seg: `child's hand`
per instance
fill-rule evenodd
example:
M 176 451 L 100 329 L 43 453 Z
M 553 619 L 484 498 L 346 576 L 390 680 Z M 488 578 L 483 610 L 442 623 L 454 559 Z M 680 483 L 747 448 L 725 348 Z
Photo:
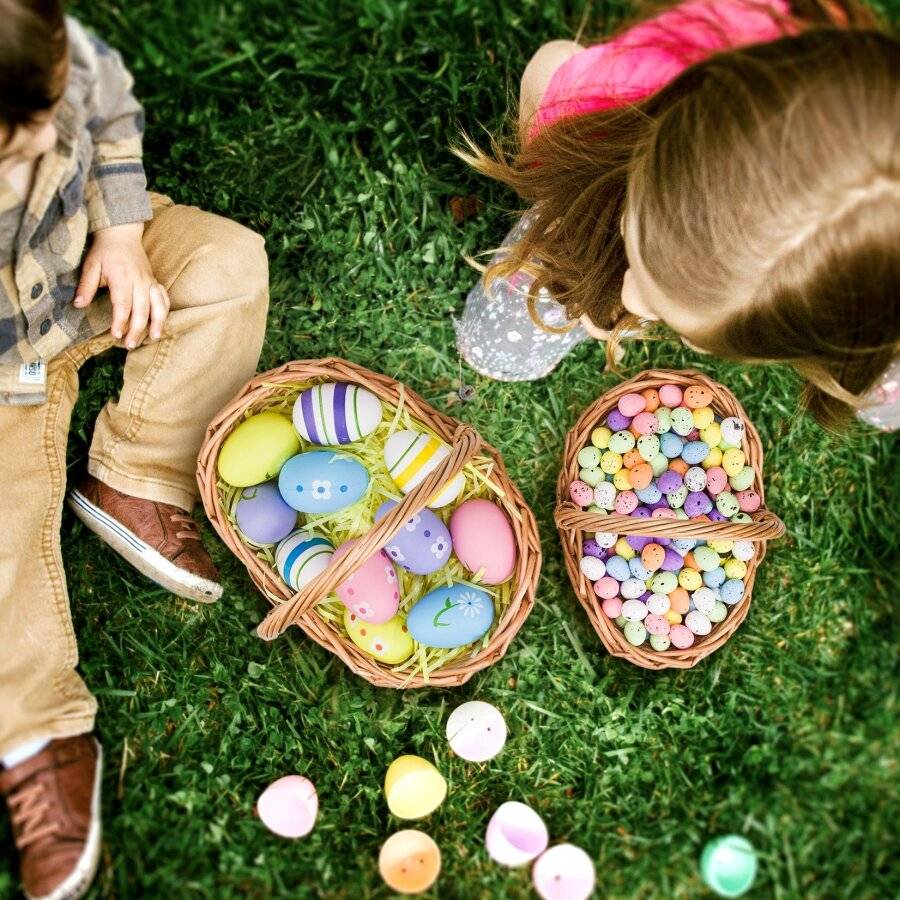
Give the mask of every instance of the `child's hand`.
M 111 333 L 118 340 L 123 338 L 126 349 L 134 349 L 142 342 L 149 325 L 149 335 L 152 340 L 159 340 L 171 305 L 165 289 L 155 278 L 142 244 L 143 222 L 106 228 L 95 233 L 90 249 L 85 258 L 74 302 L 78 309 L 89 305 L 100 287 L 108 287 L 113 310 Z

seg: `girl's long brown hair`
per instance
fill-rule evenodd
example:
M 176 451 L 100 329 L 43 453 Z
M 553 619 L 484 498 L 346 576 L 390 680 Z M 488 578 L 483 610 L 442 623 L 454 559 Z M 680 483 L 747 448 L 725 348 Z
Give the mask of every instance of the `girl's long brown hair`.
M 673 304 L 710 309 L 709 325 L 684 337 L 705 350 L 739 361 L 787 360 L 807 379 L 806 402 L 822 423 L 835 424 L 846 417 L 890 363 L 900 343 L 900 44 L 882 30 L 872 13 L 857 4 L 800 0 L 781 22 L 785 36 L 775 42 L 721 52 L 691 66 L 667 86 L 640 104 L 561 120 L 540 131 L 523 147 L 516 138 L 493 140 L 488 154 L 467 139 L 458 154 L 482 173 L 510 185 L 530 206 L 531 224 L 522 239 L 484 273 L 488 280 L 524 269 L 535 277 L 531 296 L 546 287 L 574 318 L 586 314 L 599 328 L 614 328 L 611 355 L 618 334 L 636 324 L 621 306 L 622 277 L 628 266 L 620 225 L 624 215 L 636 217 L 639 253 L 646 269 Z

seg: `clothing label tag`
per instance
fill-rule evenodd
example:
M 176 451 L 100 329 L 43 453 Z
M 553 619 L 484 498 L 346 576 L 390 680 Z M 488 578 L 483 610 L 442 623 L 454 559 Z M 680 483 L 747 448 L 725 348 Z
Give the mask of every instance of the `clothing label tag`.
M 36 361 L 38 362 L 24 363 L 20 365 L 18 382 L 22 384 L 44 385 L 46 380 L 46 369 L 44 361 Z

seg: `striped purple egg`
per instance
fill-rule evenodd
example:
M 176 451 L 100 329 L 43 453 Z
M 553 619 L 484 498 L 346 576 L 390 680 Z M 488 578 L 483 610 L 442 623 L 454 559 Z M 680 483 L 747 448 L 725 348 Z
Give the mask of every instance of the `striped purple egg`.
M 328 382 L 316 385 L 302 392 L 296 401 L 293 410 L 293 424 L 298 433 L 309 442 L 320 445 L 343 445 L 359 440 L 373 432 L 381 421 L 383 412 L 380 400 L 370 391 L 352 384 Z

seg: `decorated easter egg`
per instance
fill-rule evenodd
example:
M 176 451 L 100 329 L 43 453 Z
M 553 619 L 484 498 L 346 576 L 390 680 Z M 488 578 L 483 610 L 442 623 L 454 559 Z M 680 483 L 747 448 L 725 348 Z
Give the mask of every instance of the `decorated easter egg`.
M 676 385 L 668 384 L 660 387 L 658 392 L 661 403 L 668 408 L 673 409 L 680 406 L 682 402 L 683 396 L 681 388 Z
M 598 468 L 601 455 L 600 450 L 592 445 L 590 445 L 581 449 L 578 454 L 578 462 L 581 467 L 590 468 Z
M 355 457 L 327 450 L 317 450 L 298 454 L 287 461 L 282 468 L 279 477 L 279 489 L 285 502 L 296 510 L 313 515 L 324 515 L 333 513 L 353 504 L 365 494 L 369 484 L 369 475 L 366 469 Z
M 612 430 L 605 426 L 599 426 L 592 430 L 590 439 L 593 446 L 601 450 L 608 449 L 609 440 L 612 434 Z
M 437 879 L 441 868 L 441 855 L 438 846 L 430 836 L 419 830 L 409 829 L 394 833 L 383 844 L 379 854 L 379 871 L 383 880 L 391 890 L 401 894 L 417 894 L 427 891 Z
M 729 483 L 734 491 L 741 491 L 749 489 L 753 484 L 755 476 L 754 470 L 750 466 L 745 466 L 736 474 L 729 477 Z
M 385 623 L 377 624 L 364 621 L 348 609 L 344 612 L 344 625 L 351 640 L 360 650 L 379 661 L 389 665 L 395 665 L 405 661 L 412 655 L 414 647 L 412 638 L 402 615 L 396 615 Z
M 620 413 L 624 416 L 631 418 L 644 410 L 646 406 L 646 400 L 641 394 L 635 393 L 629 393 L 622 396 L 618 401 L 617 406 Z
M 450 454 L 449 448 L 436 437 L 409 430 L 395 432 L 387 441 L 384 448 L 384 460 L 390 476 L 404 494 L 408 494 L 426 479 Z M 460 472 L 438 491 L 427 505 L 433 508 L 440 508 L 450 503 L 458 497 L 465 485 L 465 476 Z
M 300 441 L 289 419 L 283 415 L 267 411 L 249 417 L 239 424 L 224 441 L 217 460 L 217 470 L 222 479 L 229 484 L 238 487 L 246 487 L 264 482 L 277 476 L 284 463 L 300 450 Z
M 280 542 L 276 548 L 275 565 L 283 581 L 297 592 L 327 567 L 334 553 L 333 545 L 323 537 L 301 529 L 294 532 Z
M 590 485 L 580 480 L 575 480 L 570 484 L 569 489 L 570 497 L 576 505 L 584 507 L 593 502 L 594 492 Z
M 635 416 L 630 427 L 639 434 L 644 436 L 655 435 L 659 430 L 659 422 L 656 416 L 650 412 L 643 412 Z
M 406 819 L 416 819 L 425 817 L 435 810 L 443 801 L 447 792 L 447 785 L 444 778 L 432 763 L 418 756 L 410 755 L 402 755 L 394 760 L 388 768 L 385 776 L 384 789 L 388 807 L 396 817 Z
M 668 650 L 671 645 L 671 641 L 668 635 L 654 634 L 650 634 L 650 644 L 653 649 L 660 652 Z
M 326 445 L 341 445 L 356 441 L 372 433 L 382 420 L 382 406 L 380 400 L 368 390 L 352 384 L 329 382 L 313 386 L 303 391 L 296 400 L 293 409 L 293 423 L 298 433 L 307 440 L 315 444 Z
M 475 762 L 484 762 L 497 756 L 505 745 L 507 734 L 507 727 L 501 712 L 492 704 L 482 701 L 473 700 L 466 702 L 455 708 L 448 718 L 446 726 L 446 735 L 452 750 L 463 759 Z
M 449 526 L 455 553 L 464 566 L 474 574 L 480 574 L 480 582 L 495 585 L 506 581 L 512 576 L 517 557 L 515 537 L 508 518 L 496 503 L 483 499 L 472 499 L 461 504 L 451 515 Z
M 705 460 L 709 453 L 710 448 L 705 442 L 697 440 L 691 441 L 684 446 L 682 452 L 682 457 L 687 464 L 696 465 Z
M 733 448 L 740 448 L 744 437 L 745 427 L 741 419 L 734 417 L 726 417 L 720 424 L 722 444 L 724 445 L 724 449 Z
M 502 804 L 491 817 L 486 831 L 485 842 L 488 854 L 496 862 L 502 865 L 512 867 L 523 865 L 538 857 L 547 847 L 549 840 L 548 830 L 541 817 L 530 807 L 518 801 L 509 801 Z
M 616 488 L 610 483 L 605 481 L 600 483 L 594 488 L 593 497 L 593 502 L 602 508 L 608 510 L 612 510 L 615 504 Z
M 724 451 L 721 466 L 730 477 L 734 477 L 741 473 L 744 468 L 746 460 L 745 454 L 742 450 L 735 448 L 731 448 Z
M 297 525 L 297 512 L 286 504 L 274 482 L 266 482 L 260 484 L 244 488 L 235 507 L 235 519 L 239 532 L 249 540 L 260 545 L 274 544 L 286 537 Z
M 490 629 L 494 616 L 494 609 L 491 597 L 484 591 L 459 583 L 454 583 L 449 586 L 441 586 L 425 594 L 411 609 L 406 619 L 409 632 L 416 641 L 427 646 L 441 648 L 453 648 L 463 646 L 479 639 Z
M 382 624 L 393 618 L 397 611 L 400 597 L 397 574 L 390 559 L 382 549 L 374 554 L 352 575 L 335 589 L 335 593 L 345 606 L 364 621 L 376 624 Z M 343 556 L 357 543 L 359 539 L 351 539 L 342 544 L 334 553 L 335 561 Z
M 430 574 L 442 568 L 450 559 L 452 544 L 450 533 L 445 524 L 428 508 L 422 510 L 407 521 L 397 534 L 393 536 L 384 548 L 389 557 L 407 571 L 420 575 Z M 393 500 L 387 500 L 380 505 L 375 514 L 376 521 L 380 521 L 398 503 Z
M 579 562 L 579 567 L 582 573 L 591 581 L 596 581 L 605 576 L 606 567 L 603 561 L 593 556 L 587 555 L 581 558 Z
M 264 825 L 271 831 L 280 836 L 293 839 L 303 837 L 311 831 L 315 823 L 318 810 L 318 801 L 316 789 L 310 779 L 297 775 L 289 775 L 278 779 L 267 787 L 257 800 L 256 811 Z
M 623 631 L 627 641 L 634 646 L 640 646 L 647 638 L 647 631 L 643 623 L 639 621 L 630 620 L 624 624 Z
M 675 434 L 682 437 L 686 437 L 694 428 L 693 417 L 691 411 L 684 407 L 679 407 L 672 410 L 672 429 Z
M 609 446 L 609 451 L 619 454 L 623 454 L 635 448 L 636 441 L 635 437 L 629 430 L 624 430 L 614 433 L 610 439 Z

